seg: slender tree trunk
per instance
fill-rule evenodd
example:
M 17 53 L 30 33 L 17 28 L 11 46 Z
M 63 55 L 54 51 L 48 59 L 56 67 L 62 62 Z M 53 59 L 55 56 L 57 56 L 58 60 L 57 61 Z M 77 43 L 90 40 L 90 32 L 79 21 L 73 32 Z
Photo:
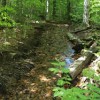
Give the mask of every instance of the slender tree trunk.
M 7 1 L 6 0 L 2 0 L 2 5 L 5 6 L 6 6 Z
M 83 18 L 83 22 L 87 27 L 91 26 L 89 24 L 89 0 L 84 0 L 84 9 Z
M 46 20 L 49 20 L 49 0 L 46 0 Z
M 52 17 L 53 15 L 53 21 L 55 19 L 56 13 L 56 0 L 53 0 L 53 13 Z

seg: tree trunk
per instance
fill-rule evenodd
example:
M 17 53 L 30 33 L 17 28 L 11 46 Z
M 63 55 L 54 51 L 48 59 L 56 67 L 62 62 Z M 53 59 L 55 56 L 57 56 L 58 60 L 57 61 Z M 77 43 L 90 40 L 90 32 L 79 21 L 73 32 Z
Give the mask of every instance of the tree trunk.
M 87 27 L 91 26 L 89 24 L 89 0 L 84 0 L 84 9 L 83 18 L 83 22 Z
M 46 0 L 46 19 L 48 22 L 49 18 L 49 0 Z

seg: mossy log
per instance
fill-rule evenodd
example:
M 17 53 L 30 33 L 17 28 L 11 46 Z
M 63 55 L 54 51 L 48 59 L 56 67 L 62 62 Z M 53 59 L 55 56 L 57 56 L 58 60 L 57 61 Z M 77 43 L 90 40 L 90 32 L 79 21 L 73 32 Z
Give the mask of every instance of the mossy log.
M 77 35 L 71 33 L 67 33 L 67 37 L 70 41 L 78 43 L 79 43 L 83 42 L 78 38 L 80 37 L 77 37 Z
M 92 43 L 94 44 L 90 47 L 89 53 L 88 51 L 87 54 L 85 56 L 81 57 L 74 62 L 70 67 L 69 70 L 70 68 L 70 74 L 73 80 L 81 73 L 83 69 L 87 67 L 90 63 L 92 59 L 94 56 L 93 52 L 94 53 L 98 50 L 96 48 L 97 44 L 96 43 Z

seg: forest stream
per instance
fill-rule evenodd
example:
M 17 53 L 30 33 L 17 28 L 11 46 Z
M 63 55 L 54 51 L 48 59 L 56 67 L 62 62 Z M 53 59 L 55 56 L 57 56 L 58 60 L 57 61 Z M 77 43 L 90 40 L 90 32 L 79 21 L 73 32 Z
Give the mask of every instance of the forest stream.
M 51 62 L 58 58 L 68 56 L 73 53 L 71 44 L 67 38 L 68 28 L 65 26 L 61 27 L 57 26 L 47 26 L 43 25 L 35 26 L 34 27 L 30 25 L 30 26 L 23 28 L 24 27 L 12 29 L 4 31 L 6 40 L 4 40 L 0 39 L 0 43 L 1 42 L 5 41 L 5 48 L 4 45 L 2 50 L 1 48 L 0 59 L 0 100 L 55 100 L 55 98 L 53 96 L 52 90 L 53 88 L 56 84 L 56 80 L 57 76 L 56 76 L 51 72 L 48 70 L 51 66 L 52 68 Z M 20 36 L 20 34 L 24 36 L 21 38 L 19 38 Z M 3 31 L 1 31 L 0 34 L 1 36 Z M 8 37 L 7 35 L 11 35 L 11 38 L 10 36 Z
M 100 100 L 100 0 L 0 0 L 0 100 Z

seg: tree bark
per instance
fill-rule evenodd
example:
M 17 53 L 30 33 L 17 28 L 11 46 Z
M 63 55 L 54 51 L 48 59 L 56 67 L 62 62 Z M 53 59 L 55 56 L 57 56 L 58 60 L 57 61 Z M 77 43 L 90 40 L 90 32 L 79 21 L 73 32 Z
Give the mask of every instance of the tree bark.
M 83 19 L 83 23 L 88 27 L 90 27 L 89 22 L 89 0 L 84 0 L 84 8 Z
M 46 19 L 48 22 L 49 18 L 49 0 L 46 0 Z

